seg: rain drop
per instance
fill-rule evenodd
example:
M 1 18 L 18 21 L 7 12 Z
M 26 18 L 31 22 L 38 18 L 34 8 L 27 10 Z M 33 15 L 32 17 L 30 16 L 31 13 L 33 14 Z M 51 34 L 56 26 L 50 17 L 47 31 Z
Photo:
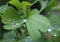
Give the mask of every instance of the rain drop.
M 48 29 L 48 32 L 51 32 L 52 30 L 53 29 Z
M 20 24 L 14 21 L 12 24 L 12 26 L 16 27 Z
M 16 23 L 16 26 L 20 25 L 18 24 L 20 23 Z
M 27 19 L 24 19 L 23 22 L 27 22 Z
M 29 39 L 32 37 L 28 36 Z
M 11 21 L 10 19 L 9 22 Z

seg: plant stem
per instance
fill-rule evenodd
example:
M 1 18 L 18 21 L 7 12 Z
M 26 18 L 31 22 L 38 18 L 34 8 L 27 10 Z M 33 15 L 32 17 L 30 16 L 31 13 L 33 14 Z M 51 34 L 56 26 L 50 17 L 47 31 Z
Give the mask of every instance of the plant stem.
M 39 1 L 37 0 L 33 2 L 31 6 L 29 6 L 29 8 L 37 2 Z
M 19 40 L 18 31 L 16 30 L 14 30 L 16 34 L 16 40 L 18 41 Z

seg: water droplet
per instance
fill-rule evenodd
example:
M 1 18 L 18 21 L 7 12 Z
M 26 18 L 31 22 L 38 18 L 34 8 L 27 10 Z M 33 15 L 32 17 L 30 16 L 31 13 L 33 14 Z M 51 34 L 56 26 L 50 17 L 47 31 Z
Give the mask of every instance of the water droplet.
M 51 32 L 52 30 L 53 29 L 48 29 L 48 32 Z
M 15 20 L 14 22 L 11 24 L 15 24 Z
M 32 37 L 28 36 L 29 39 Z
M 27 19 L 24 19 L 23 22 L 27 22 Z
M 28 42 L 32 42 L 32 38 L 29 36 L 28 37 L 27 36 Z
M 9 22 L 11 21 L 10 19 Z
M 16 27 L 19 26 L 19 23 L 14 21 L 12 24 L 12 26 Z
M 20 25 L 18 24 L 20 23 L 16 23 L 16 26 Z

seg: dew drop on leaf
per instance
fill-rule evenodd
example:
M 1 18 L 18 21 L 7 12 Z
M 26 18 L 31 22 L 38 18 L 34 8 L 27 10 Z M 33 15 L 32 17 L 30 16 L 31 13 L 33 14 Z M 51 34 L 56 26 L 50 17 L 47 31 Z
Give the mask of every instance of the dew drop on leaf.
M 48 29 L 48 32 L 51 32 L 52 30 L 53 29 Z
M 32 39 L 29 35 L 26 39 L 26 42 L 32 42 Z
M 10 19 L 9 22 L 11 21 Z
M 27 22 L 27 19 L 24 19 L 23 22 Z
M 16 27 L 20 25 L 20 23 L 14 21 L 12 24 L 12 26 Z

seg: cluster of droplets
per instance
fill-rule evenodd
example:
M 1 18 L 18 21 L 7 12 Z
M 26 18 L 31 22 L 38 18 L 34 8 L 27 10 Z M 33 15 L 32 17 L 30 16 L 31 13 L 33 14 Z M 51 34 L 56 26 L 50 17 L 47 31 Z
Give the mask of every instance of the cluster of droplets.
M 19 22 L 13 21 L 12 25 L 13 27 L 17 27 L 21 24 Z M 26 23 L 27 21 L 27 19 L 25 19 L 21 22 Z M 11 20 L 8 21 L 11 22 Z
M 48 29 L 48 32 L 52 32 L 52 31 L 54 28 L 50 26 Z
M 14 21 L 12 24 L 13 27 L 16 27 L 20 25 L 20 23 Z
M 13 27 L 17 27 L 21 24 L 19 22 L 13 21 L 12 25 Z M 8 21 L 11 22 L 11 20 Z
M 48 32 L 51 33 L 52 33 L 52 32 L 54 29 L 54 28 L 50 26 L 48 29 Z M 57 36 L 57 33 L 56 32 L 52 34 L 54 35 L 52 36 Z
M 26 39 L 26 42 L 32 42 L 32 39 L 29 35 Z
M 27 21 L 27 19 L 25 19 L 24 18 L 23 23 L 26 23 Z

